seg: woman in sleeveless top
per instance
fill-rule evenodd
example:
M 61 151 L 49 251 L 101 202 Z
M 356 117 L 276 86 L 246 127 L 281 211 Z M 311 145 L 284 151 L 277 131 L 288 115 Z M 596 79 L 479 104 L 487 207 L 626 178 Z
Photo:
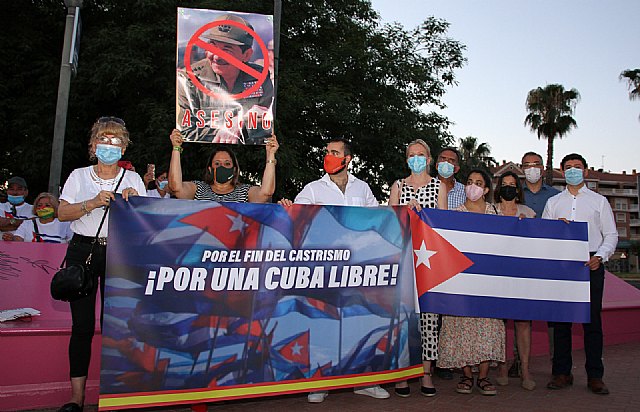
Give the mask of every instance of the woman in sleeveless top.
M 407 178 L 396 181 L 391 188 L 389 205 L 407 205 L 419 212 L 422 208 L 432 208 L 447 209 L 447 194 L 445 188 L 438 179 L 429 175 L 428 167 L 432 159 L 429 146 L 420 138 L 409 143 L 406 150 L 406 157 L 411 173 Z M 426 396 L 435 396 L 436 390 L 432 381 L 431 365 L 438 358 L 438 336 L 437 327 L 439 314 L 420 313 L 420 326 L 424 374 L 421 384 L 421 393 Z M 405 397 L 409 396 L 410 389 L 406 381 L 396 383 L 395 392 L 398 396 Z
M 496 387 L 488 379 L 490 361 L 505 362 L 505 331 L 503 319 L 443 315 L 440 339 L 438 366 L 442 368 L 462 368 L 463 374 L 456 388 L 457 393 L 470 394 L 474 385 L 472 370 L 472 366 L 478 365 L 479 371 L 478 379 L 476 383 L 477 389 L 482 395 L 497 395 Z M 491 190 L 491 179 L 487 173 L 479 169 L 475 169 L 470 172 L 465 189 L 466 199 L 465 203 L 455 210 L 466 212 L 486 214 L 500 214 L 494 205 L 487 201 Z
M 275 190 L 275 170 L 277 162 L 275 155 L 279 146 L 275 135 L 265 140 L 266 156 L 266 163 L 261 186 L 251 186 L 247 184 L 239 183 L 240 170 L 236 156 L 230 149 L 222 146 L 216 147 L 209 157 L 205 170 L 203 181 L 182 182 L 182 176 L 180 156 L 183 150 L 182 146 L 183 138 L 179 130 L 174 129 L 170 137 L 173 147 L 169 172 L 169 188 L 178 199 L 206 200 L 220 202 L 241 202 L 264 203 L 269 202 Z

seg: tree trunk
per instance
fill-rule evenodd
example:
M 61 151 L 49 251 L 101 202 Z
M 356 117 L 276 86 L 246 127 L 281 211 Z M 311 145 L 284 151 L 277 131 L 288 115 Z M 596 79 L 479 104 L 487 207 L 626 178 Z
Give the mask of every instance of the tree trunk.
M 548 145 L 547 152 L 547 160 L 546 167 L 545 182 L 547 185 L 552 186 L 553 180 L 553 163 L 552 165 L 553 157 L 553 150 L 554 136 L 547 136 Z

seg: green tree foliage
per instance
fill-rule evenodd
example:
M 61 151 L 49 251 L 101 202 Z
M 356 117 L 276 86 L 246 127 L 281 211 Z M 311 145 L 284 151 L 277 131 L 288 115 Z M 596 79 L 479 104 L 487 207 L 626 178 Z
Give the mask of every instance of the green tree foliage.
M 539 87 L 530 91 L 527 96 L 526 103 L 527 114 L 524 123 L 529 126 L 532 131 L 536 131 L 539 139 L 543 137 L 547 139 L 547 157 L 545 181 L 548 185 L 552 185 L 553 175 L 553 146 L 555 138 L 561 138 L 578 125 L 572 116 L 574 112 L 576 105 L 580 98 L 579 92 L 574 88 L 569 90 L 565 90 L 564 86 L 557 84 L 549 84 L 544 87 Z
M 383 187 L 406 172 L 403 152 L 406 143 L 418 137 L 427 140 L 435 151 L 451 142 L 448 119 L 437 114 L 424 112 L 420 107 L 443 107 L 442 99 L 447 87 L 455 84 L 454 71 L 464 63 L 463 45 L 447 36 L 448 22 L 429 17 L 416 29 L 408 30 L 397 24 L 383 25 L 367 0 L 306 1 L 283 1 L 276 130 L 280 143 L 276 199 L 295 196 L 304 184 L 321 176 L 323 148 L 327 139 L 338 135 L 352 140 L 356 156 L 354 172 L 369 183 L 379 199 L 383 196 Z M 175 123 L 175 62 L 176 6 L 241 11 L 272 14 L 273 1 L 253 1 L 85 0 L 81 13 L 83 24 L 78 73 L 72 82 L 64 154 L 63 181 L 71 170 L 88 164 L 87 145 L 89 127 L 100 115 L 115 115 L 125 119 L 134 143 L 124 156 L 142 171 L 146 163 L 165 164 L 170 156 L 169 134 Z M 0 149 L 4 174 L 23 174 L 34 186 L 44 190 L 47 184 L 65 11 L 62 0 L 33 0 L 5 4 L 6 24 L 2 33 L 4 61 L 13 64 L 4 68 L 4 78 L 13 80 L 0 86 L 1 116 L 6 134 Z M 259 182 L 264 166 L 264 149 L 260 147 L 236 147 L 244 180 Z M 183 174 L 186 179 L 200 178 L 211 146 L 193 143 L 186 145 L 183 157 Z
M 491 155 L 491 147 L 486 143 L 480 143 L 476 137 L 468 136 L 468 137 L 460 139 L 458 148 L 461 156 L 460 163 L 460 170 L 459 175 L 462 179 L 466 178 L 470 170 L 477 168 L 490 172 L 490 167 L 497 164 L 496 160 Z
M 625 70 L 619 75 L 620 80 L 626 81 L 628 86 L 629 94 L 629 100 L 635 100 L 640 99 L 640 69 L 628 69 L 630 70 Z

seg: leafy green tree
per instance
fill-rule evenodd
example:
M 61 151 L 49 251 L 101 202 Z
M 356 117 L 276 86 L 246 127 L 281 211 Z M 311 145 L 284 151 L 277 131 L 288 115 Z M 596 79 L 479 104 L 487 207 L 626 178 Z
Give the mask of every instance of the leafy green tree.
M 561 138 L 578 125 L 572 116 L 574 112 L 576 105 L 580 98 L 579 92 L 574 88 L 569 90 L 565 90 L 564 86 L 557 84 L 549 84 L 544 87 L 540 87 L 530 90 L 527 96 L 526 103 L 527 114 L 524 123 L 529 126 L 532 131 L 536 131 L 539 139 L 543 137 L 547 139 L 547 156 L 545 182 L 550 185 L 552 184 L 553 174 L 553 147 L 555 138 Z
M 491 148 L 486 142 L 479 143 L 477 137 L 469 136 L 468 137 L 460 139 L 458 148 L 461 155 L 460 166 L 460 174 L 464 179 L 471 169 L 478 168 L 489 171 L 492 166 L 498 163 L 496 161 L 491 155 Z
M 383 25 L 367 0 L 310 0 L 298 1 L 284 0 L 282 13 L 276 130 L 280 143 L 276 198 L 293 196 L 307 183 L 322 176 L 322 150 L 329 137 L 341 136 L 352 140 L 355 154 L 354 169 L 356 175 L 368 182 L 379 198 L 385 197 L 383 187 L 406 172 L 403 152 L 407 142 L 419 137 L 428 141 L 434 151 L 451 143 L 448 120 L 440 115 L 423 111 L 421 107 L 443 107 L 442 98 L 448 86 L 455 85 L 455 70 L 464 65 L 463 45 L 447 36 L 448 22 L 432 17 L 410 31 L 397 24 Z M 148 0 L 85 0 L 81 11 L 83 27 L 77 76 L 72 80 L 64 151 L 63 182 L 71 170 L 88 164 L 87 144 L 90 125 L 101 115 L 115 115 L 125 119 L 134 142 L 125 155 L 141 172 L 147 163 L 166 164 L 171 154 L 168 136 L 175 123 L 175 56 L 176 6 L 273 14 L 273 0 L 200 1 Z M 12 64 L 3 66 L 3 78 L 12 80 L 0 86 L 1 119 L 5 128 L 5 136 L 0 142 L 0 158 L 3 176 L 22 174 L 29 180 L 32 194 L 47 187 L 61 48 L 66 10 L 62 0 L 35 0 L 28 2 L 9 2 L 3 9 L 6 20 L 2 36 L 2 57 Z M 241 146 L 234 148 L 241 162 L 243 179 L 252 182 L 260 180 L 264 164 L 264 147 Z M 212 146 L 194 143 L 186 145 L 182 163 L 184 179 L 200 178 Z
M 640 69 L 628 69 L 630 70 L 625 70 L 620 74 L 619 79 L 627 82 L 629 93 L 629 100 L 635 100 L 640 99 Z

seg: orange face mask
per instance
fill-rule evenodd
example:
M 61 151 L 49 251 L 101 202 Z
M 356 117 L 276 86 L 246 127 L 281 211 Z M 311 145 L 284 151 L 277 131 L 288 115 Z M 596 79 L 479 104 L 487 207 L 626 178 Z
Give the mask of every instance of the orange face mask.
M 338 173 L 343 170 L 346 166 L 346 157 L 338 157 L 333 155 L 327 154 L 324 158 L 324 170 L 329 174 L 334 174 Z

